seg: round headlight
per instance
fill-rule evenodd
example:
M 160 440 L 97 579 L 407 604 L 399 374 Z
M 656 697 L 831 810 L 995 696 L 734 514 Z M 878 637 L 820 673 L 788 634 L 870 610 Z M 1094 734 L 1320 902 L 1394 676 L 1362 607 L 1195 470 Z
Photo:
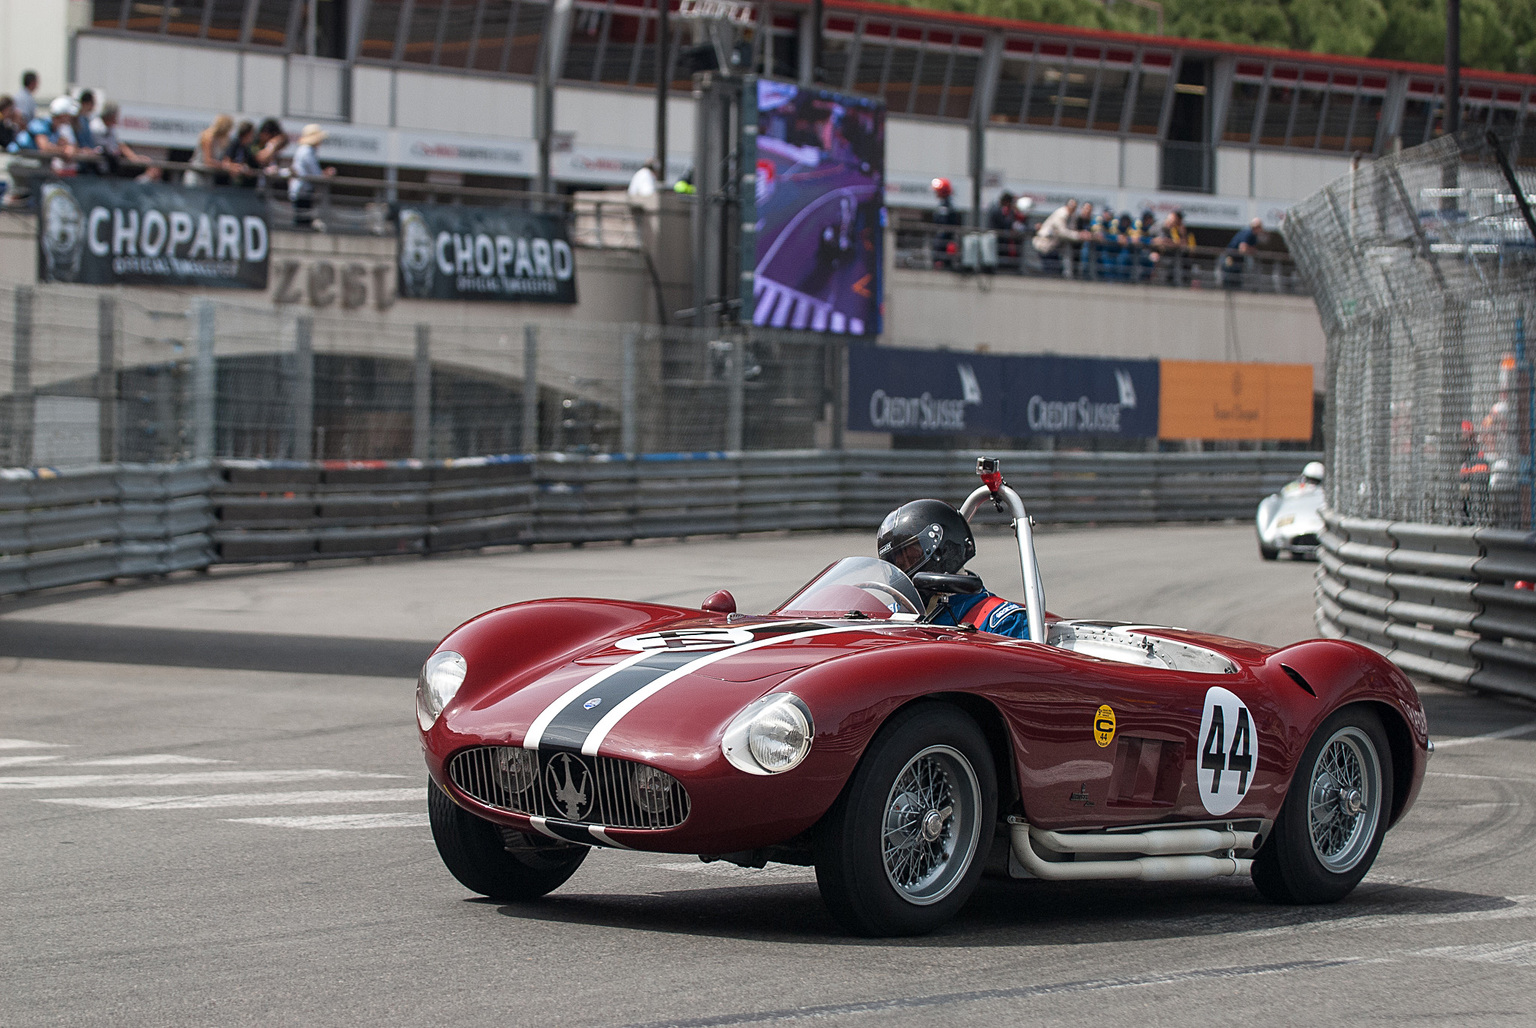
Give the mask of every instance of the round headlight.
M 417 692 L 418 710 L 418 721 L 423 731 L 428 730 L 457 692 L 467 675 L 467 663 L 462 655 L 450 650 L 442 650 L 431 655 L 426 662 L 418 678 Z
M 722 742 L 723 753 L 733 766 L 753 774 L 775 774 L 790 770 L 802 762 L 809 752 L 814 736 L 814 727 L 808 707 L 798 697 L 788 693 L 775 693 L 761 698 L 743 710 L 728 727 Z

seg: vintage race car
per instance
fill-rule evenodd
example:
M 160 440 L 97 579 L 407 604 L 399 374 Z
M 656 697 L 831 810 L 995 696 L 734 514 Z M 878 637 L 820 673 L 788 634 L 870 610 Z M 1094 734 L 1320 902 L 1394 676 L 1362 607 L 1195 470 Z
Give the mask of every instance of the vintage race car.
M 1260 503 L 1256 513 L 1256 527 L 1260 556 L 1266 560 L 1275 560 L 1281 551 L 1290 553 L 1294 557 L 1314 557 L 1319 549 L 1323 523 L 1320 511 L 1324 501 L 1322 483 L 1324 469 L 1322 463 L 1313 461 L 1307 464 L 1299 478 L 1287 484 L 1278 492 L 1267 497 Z
M 632 848 L 760 867 L 770 861 L 814 866 L 824 902 L 848 930 L 867 935 L 916 934 L 940 926 L 968 900 L 993 852 L 1013 876 L 1055 880 L 1189 880 L 1250 874 L 1263 895 L 1282 903 L 1328 903 L 1348 894 L 1372 865 L 1386 829 L 1405 815 L 1420 788 L 1430 748 L 1425 717 L 1413 685 L 1391 662 L 1350 641 L 1314 640 L 1279 649 L 1171 628 L 1060 618 L 1047 613 L 1023 501 L 985 460 L 983 482 L 960 509 L 968 519 L 990 504 L 1014 518 L 1031 639 L 926 623 L 922 594 L 976 591 L 973 575 L 906 574 L 874 556 L 840 559 L 767 616 L 739 615 L 728 593 L 715 593 L 700 610 L 623 600 L 561 599 L 522 603 L 487 612 L 452 631 L 427 660 L 418 683 L 418 722 L 428 770 L 430 824 L 443 861 L 459 882 L 478 893 L 510 902 L 538 897 L 566 882 L 594 847 Z

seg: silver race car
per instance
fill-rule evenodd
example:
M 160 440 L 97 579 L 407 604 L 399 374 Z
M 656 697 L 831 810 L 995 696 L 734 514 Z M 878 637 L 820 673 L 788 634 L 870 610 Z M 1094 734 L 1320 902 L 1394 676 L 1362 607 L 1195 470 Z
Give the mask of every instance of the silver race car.
M 1281 551 L 1289 552 L 1293 557 L 1315 557 L 1323 527 L 1320 512 L 1324 497 L 1323 489 L 1324 465 L 1314 460 L 1305 465 L 1299 478 L 1285 485 L 1280 491 L 1265 498 L 1257 508 L 1256 527 L 1260 555 L 1266 560 L 1275 560 Z

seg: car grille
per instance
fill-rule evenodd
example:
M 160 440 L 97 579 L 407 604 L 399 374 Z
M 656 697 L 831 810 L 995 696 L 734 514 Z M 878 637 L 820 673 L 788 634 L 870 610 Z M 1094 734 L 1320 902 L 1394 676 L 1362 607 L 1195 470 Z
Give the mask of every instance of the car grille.
M 1309 533 L 1304 534 L 1300 534 L 1292 538 L 1291 545 L 1295 547 L 1310 547 L 1315 548 L 1320 545 L 1319 537 L 1315 534 Z
M 651 766 L 631 761 L 563 752 L 537 753 L 518 747 L 491 747 L 468 748 L 453 756 L 447 769 L 451 781 L 470 797 L 490 807 L 520 814 L 605 827 L 639 829 L 667 829 L 681 824 L 689 814 L 690 801 L 685 789 L 672 775 Z

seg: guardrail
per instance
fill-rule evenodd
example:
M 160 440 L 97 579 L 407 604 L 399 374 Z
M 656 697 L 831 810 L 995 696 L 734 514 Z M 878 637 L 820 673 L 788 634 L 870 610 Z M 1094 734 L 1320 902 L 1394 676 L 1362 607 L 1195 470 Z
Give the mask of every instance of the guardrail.
M 0 595 L 23 593 L 50 587 L 208 567 L 213 561 L 211 492 L 217 472 L 206 462 L 169 465 L 110 465 L 58 471 L 8 473 L 0 483 Z
M 914 497 L 937 496 L 959 501 L 974 487 L 974 455 L 965 453 L 771 451 L 618 457 L 512 456 L 441 462 L 245 462 L 105 466 L 57 472 L 18 472 L 0 480 L 0 595 L 70 584 L 227 564 L 310 561 L 391 554 L 424 554 L 493 546 L 641 539 L 793 529 L 873 531 L 887 511 Z M 1249 518 L 1261 498 L 1288 480 L 1314 454 L 1299 452 L 1111 454 L 1023 452 L 1004 454 L 1004 471 L 1038 521 L 1111 523 Z
M 1317 593 L 1317 625 L 1323 634 L 1359 641 L 1385 654 L 1406 671 L 1444 682 L 1536 699 L 1536 533 L 1480 528 L 1442 526 L 1349 517 L 1325 509 Z

